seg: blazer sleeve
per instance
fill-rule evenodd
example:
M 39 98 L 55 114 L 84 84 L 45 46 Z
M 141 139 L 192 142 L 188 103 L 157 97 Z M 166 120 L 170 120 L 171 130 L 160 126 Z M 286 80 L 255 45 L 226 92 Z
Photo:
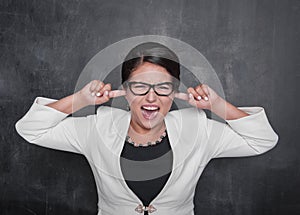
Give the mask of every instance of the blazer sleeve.
M 268 121 L 267 117 L 263 108 L 259 107 L 244 107 L 240 109 L 251 115 L 234 120 L 226 120 L 227 124 L 208 119 L 207 122 L 209 146 L 211 150 L 212 154 L 212 158 L 223 157 L 234 157 L 251 156 L 260 154 L 264 153 L 273 148 L 276 144 L 278 140 L 278 135 L 274 131 Z
M 67 118 L 68 114 L 58 111 L 45 105 L 57 100 L 41 97 L 37 97 L 28 112 L 17 122 L 15 126 L 18 133 L 27 141 L 44 147 L 66 151 L 78 153 L 82 153 L 85 147 L 86 138 L 87 138 L 91 121 L 92 116 L 84 117 L 68 117 Z

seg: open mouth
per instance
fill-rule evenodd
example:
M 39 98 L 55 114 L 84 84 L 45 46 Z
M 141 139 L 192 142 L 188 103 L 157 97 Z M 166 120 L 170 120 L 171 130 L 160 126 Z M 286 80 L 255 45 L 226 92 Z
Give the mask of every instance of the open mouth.
M 143 117 L 148 120 L 154 119 L 157 115 L 158 113 L 160 108 L 158 107 L 160 106 L 154 105 L 143 105 L 141 108 Z

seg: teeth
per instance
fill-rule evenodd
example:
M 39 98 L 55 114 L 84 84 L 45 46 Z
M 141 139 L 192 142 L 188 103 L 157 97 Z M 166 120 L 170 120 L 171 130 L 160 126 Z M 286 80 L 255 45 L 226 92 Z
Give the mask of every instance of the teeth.
M 143 106 L 143 109 L 150 110 L 150 111 L 157 110 L 158 110 L 158 107 L 153 107 Z

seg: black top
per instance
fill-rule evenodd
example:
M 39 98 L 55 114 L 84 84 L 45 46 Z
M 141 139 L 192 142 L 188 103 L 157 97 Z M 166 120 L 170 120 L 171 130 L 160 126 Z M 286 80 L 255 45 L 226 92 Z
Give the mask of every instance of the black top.
M 165 185 L 172 171 L 173 155 L 169 141 L 168 136 L 165 136 L 161 142 L 153 146 L 141 147 L 135 147 L 131 144 L 126 141 L 125 142 L 121 155 L 122 160 L 120 158 L 122 172 L 126 182 L 128 186 L 136 195 L 143 203 L 144 206 L 148 206 L 154 198 L 158 195 Z M 141 162 L 133 162 L 135 161 L 143 161 Z M 144 214 L 149 214 L 145 212 Z

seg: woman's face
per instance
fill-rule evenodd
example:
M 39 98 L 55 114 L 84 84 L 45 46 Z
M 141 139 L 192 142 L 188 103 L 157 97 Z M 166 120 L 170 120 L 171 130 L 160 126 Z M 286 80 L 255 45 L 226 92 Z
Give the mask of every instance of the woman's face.
M 160 96 L 155 93 L 153 88 L 145 95 L 139 96 L 133 94 L 128 87 L 126 90 L 126 98 L 129 104 L 131 112 L 131 126 L 137 131 L 147 130 L 152 129 L 156 127 L 158 128 L 162 126 L 164 122 L 164 118 L 169 111 L 171 107 L 174 96 L 174 92 L 167 96 Z M 172 82 L 172 76 L 168 73 L 166 69 L 160 66 L 151 63 L 145 62 L 132 72 L 129 78 L 128 82 L 142 82 L 150 84 L 156 84 L 166 82 Z

